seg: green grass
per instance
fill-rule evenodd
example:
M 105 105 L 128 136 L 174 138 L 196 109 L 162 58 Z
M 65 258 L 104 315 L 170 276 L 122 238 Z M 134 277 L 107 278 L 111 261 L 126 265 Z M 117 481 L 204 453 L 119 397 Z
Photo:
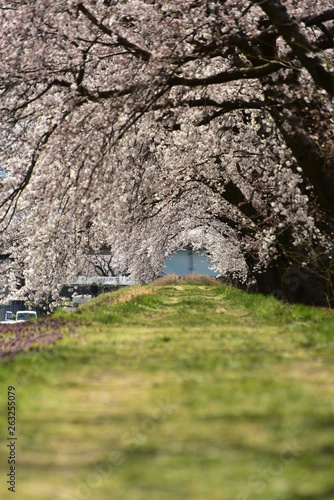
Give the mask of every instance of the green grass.
M 0 362 L 1 445 L 0 452 L 1 483 L 0 499 L 12 498 L 6 484 L 8 465 L 6 411 L 7 385 L 16 386 L 17 422 L 17 498 L 21 500 L 115 499 L 126 500 L 231 500 L 259 499 L 282 500 L 329 500 L 334 497 L 334 369 L 333 358 L 334 336 L 334 313 L 323 309 L 283 304 L 273 298 L 246 294 L 232 287 L 204 281 L 196 283 L 178 282 L 163 286 L 136 287 L 101 296 L 86 304 L 70 317 L 77 323 L 74 330 L 64 328 L 64 339 L 55 344 L 36 350 L 19 353 Z

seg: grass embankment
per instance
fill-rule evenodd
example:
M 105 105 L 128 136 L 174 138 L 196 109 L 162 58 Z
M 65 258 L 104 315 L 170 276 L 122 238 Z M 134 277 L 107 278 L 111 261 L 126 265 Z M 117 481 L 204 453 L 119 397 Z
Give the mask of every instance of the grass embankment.
M 7 437 L 6 412 L 7 385 L 15 386 L 17 409 L 17 498 L 21 500 L 69 499 L 132 500 L 222 500 L 227 499 L 328 500 L 334 497 L 334 368 L 333 364 L 334 314 L 325 310 L 281 304 L 272 298 L 245 294 L 231 287 L 202 282 L 129 289 L 99 297 L 82 307 L 73 317 L 78 324 L 73 331 L 64 329 L 63 339 L 40 350 L 17 354 L 11 359 L 5 358 L 0 365 L 1 393 L 1 498 L 12 498 L 5 482 L 8 471 L 6 441 Z

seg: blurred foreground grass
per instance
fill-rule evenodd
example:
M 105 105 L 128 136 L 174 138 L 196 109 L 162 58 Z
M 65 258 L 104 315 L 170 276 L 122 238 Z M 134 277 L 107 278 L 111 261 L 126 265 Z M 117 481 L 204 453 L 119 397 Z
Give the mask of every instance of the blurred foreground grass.
M 71 316 L 78 323 L 74 330 L 64 329 L 64 338 L 54 345 L 18 354 L 0 362 L 1 395 L 0 499 L 13 498 L 7 490 L 8 457 L 6 416 L 7 386 L 16 386 L 17 454 L 16 497 L 20 500 L 82 500 L 86 499 L 117 500 L 226 500 L 268 499 L 275 500 L 329 500 L 334 497 L 334 368 L 333 363 L 334 313 L 325 310 L 283 304 L 272 298 L 246 294 L 231 287 L 207 282 L 197 283 L 177 283 L 166 286 L 136 287 L 101 296 L 87 304 Z

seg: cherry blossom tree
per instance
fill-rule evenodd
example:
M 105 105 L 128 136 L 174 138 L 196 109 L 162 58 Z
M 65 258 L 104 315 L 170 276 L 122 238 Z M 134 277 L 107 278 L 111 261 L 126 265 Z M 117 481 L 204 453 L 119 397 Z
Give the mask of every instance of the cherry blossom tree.
M 110 269 L 127 272 L 144 282 L 158 274 L 167 255 L 188 243 L 209 253 L 222 273 L 228 272 L 246 286 L 280 297 L 326 305 L 333 303 L 332 245 L 334 206 L 334 124 L 333 115 L 334 73 L 334 11 L 331 0 L 263 0 L 177 1 L 161 2 L 153 0 L 59 0 L 0 0 L 1 18 L 0 50 L 2 57 L 0 76 L 1 253 L 8 256 L 2 267 L 2 292 L 37 301 L 56 300 L 64 280 L 68 281 L 80 272 L 88 255 L 106 245 L 111 251 Z

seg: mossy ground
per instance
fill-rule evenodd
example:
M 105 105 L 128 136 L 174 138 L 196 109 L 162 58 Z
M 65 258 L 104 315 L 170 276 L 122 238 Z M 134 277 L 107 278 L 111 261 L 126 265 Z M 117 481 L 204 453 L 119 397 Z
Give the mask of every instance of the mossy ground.
M 334 497 L 334 355 L 334 313 L 320 309 L 282 304 L 273 298 L 246 294 L 234 288 L 209 282 L 183 282 L 157 286 L 137 287 L 101 296 L 82 307 L 72 316 L 76 323 L 74 330 L 66 330 L 62 341 L 37 351 L 22 352 L 0 363 L 1 444 L 0 455 L 1 479 L 0 499 L 13 498 L 7 490 L 7 436 L 6 413 L 7 385 L 16 387 L 17 457 L 16 498 L 23 500 L 116 499 L 123 500 L 231 500 L 259 499 L 284 500 L 328 500 Z

